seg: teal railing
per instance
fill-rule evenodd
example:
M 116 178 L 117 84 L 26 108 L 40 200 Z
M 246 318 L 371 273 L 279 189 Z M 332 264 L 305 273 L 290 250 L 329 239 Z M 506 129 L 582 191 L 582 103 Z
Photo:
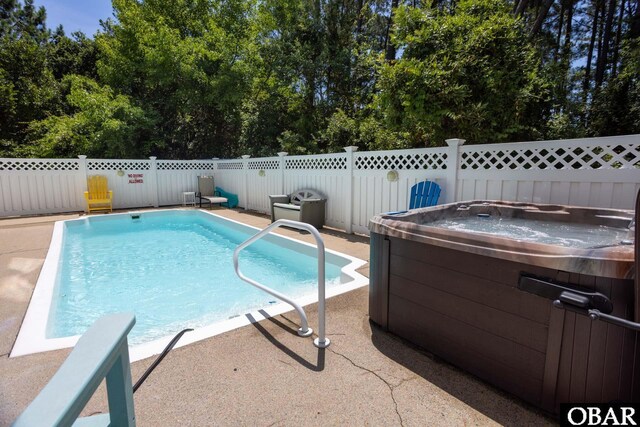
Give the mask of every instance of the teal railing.
M 37 426 L 135 426 L 135 420 L 132 384 L 128 350 L 127 335 L 135 323 L 135 316 L 129 312 L 104 316 L 96 321 L 92 326 L 79 340 L 72 352 L 49 382 L 40 393 L 12 425 L 16 427 Z M 108 398 L 109 414 L 103 414 L 82 418 L 77 418 L 98 387 L 105 378 Z

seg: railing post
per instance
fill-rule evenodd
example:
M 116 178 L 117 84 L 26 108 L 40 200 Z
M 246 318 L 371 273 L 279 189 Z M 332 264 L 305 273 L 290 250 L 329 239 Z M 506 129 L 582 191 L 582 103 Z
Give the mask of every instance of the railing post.
M 280 192 L 281 194 L 285 194 L 285 171 L 286 163 L 285 156 L 289 155 L 288 154 L 287 152 L 278 152 L 277 154 L 280 158 L 280 162 L 279 164 L 281 180 Z
M 79 187 L 83 193 L 88 190 L 87 183 L 87 155 L 78 155 L 79 161 L 79 169 L 78 173 Z M 81 197 L 81 205 L 84 211 L 88 212 L 86 204 L 84 201 L 84 197 Z
M 358 146 L 348 146 L 343 148 L 345 150 L 347 157 L 346 166 L 347 164 L 347 174 L 346 178 L 348 182 L 346 184 L 346 198 L 344 218 L 345 226 L 345 232 L 352 235 L 352 226 L 353 220 L 352 216 L 354 200 L 353 199 L 353 171 L 355 166 L 354 163 L 354 153 L 358 150 Z
M 154 207 L 159 207 L 158 181 L 157 170 L 156 156 L 150 156 L 150 170 L 149 174 L 151 178 L 150 187 L 151 197 L 151 201 Z
M 248 166 L 248 160 L 250 157 L 250 155 L 243 155 L 241 156 L 243 163 L 243 189 L 244 209 L 247 210 L 248 208 L 248 173 L 249 175 Z
M 447 161 L 445 195 L 445 203 L 452 203 L 457 201 L 458 183 L 458 176 L 459 154 L 460 148 L 466 140 L 464 139 L 454 138 L 445 140 L 449 148 L 448 152 Z
M 135 425 L 135 419 L 133 395 L 132 382 L 127 341 L 126 338 L 119 351 L 119 355 L 114 364 L 106 375 L 106 385 L 111 425 L 131 426 Z
M 79 339 L 75 347 L 55 374 L 32 402 L 13 423 L 13 427 L 44 426 L 94 425 L 106 425 L 130 427 L 135 426 L 133 394 L 127 340 L 127 335 L 135 323 L 134 313 L 119 313 L 101 317 Z M 106 384 L 109 413 L 91 416 L 90 419 L 83 418 L 79 423 L 74 423 L 105 377 Z

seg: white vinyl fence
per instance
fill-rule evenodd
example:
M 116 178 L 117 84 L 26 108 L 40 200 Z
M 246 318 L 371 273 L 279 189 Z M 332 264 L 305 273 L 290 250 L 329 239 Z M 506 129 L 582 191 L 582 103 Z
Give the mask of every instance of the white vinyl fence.
M 7 216 L 84 211 L 86 206 L 83 193 L 87 189 L 86 178 L 91 175 L 107 175 L 109 187 L 114 193 L 114 208 L 119 209 L 173 205 L 182 204 L 182 191 L 197 191 L 197 175 L 213 175 L 215 168 L 214 160 L 182 161 L 158 161 L 153 157 L 148 160 L 87 159 L 84 155 L 77 159 L 18 159 L 4 158 L 0 159 L 0 216 Z
M 346 147 L 344 153 L 303 156 L 291 156 L 279 152 L 277 157 L 224 160 L 170 161 L 158 160 L 106 160 L 81 158 L 68 160 L 48 159 L 0 159 L 0 216 L 77 211 L 84 210 L 83 192 L 86 187 L 86 175 L 106 175 L 114 192 L 114 208 L 176 205 L 182 203 L 182 191 L 197 191 L 197 175 L 213 175 L 217 186 L 238 195 L 241 208 L 269 213 L 268 194 L 287 194 L 303 188 L 313 189 L 327 196 L 326 221 L 328 225 L 351 232 L 367 233 L 368 219 L 379 212 L 407 209 L 410 188 L 414 183 L 427 179 L 438 182 L 442 187 L 441 203 L 485 199 L 633 209 L 635 197 L 640 185 L 640 135 L 568 140 L 464 146 L 464 139 L 447 139 L 447 147 L 369 152 L 357 152 L 355 147 Z

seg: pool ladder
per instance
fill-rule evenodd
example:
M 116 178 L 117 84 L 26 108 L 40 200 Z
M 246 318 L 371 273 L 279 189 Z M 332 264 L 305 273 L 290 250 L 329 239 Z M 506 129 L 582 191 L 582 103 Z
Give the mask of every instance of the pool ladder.
M 242 250 L 263 237 L 267 235 L 274 229 L 283 226 L 309 231 L 315 239 L 318 252 L 318 323 L 318 337 L 313 341 L 315 346 L 319 348 L 325 348 L 329 346 L 330 341 L 325 335 L 325 252 L 324 243 L 317 229 L 309 224 L 285 219 L 281 219 L 276 221 L 239 245 L 235 250 L 233 256 L 234 269 L 239 278 L 256 287 L 293 306 L 299 315 L 301 326 L 298 330 L 298 335 L 305 337 L 312 335 L 313 331 L 308 325 L 308 321 L 305 313 L 302 307 L 297 303 L 285 295 L 266 286 L 252 279 L 245 276 L 239 269 L 239 255 Z

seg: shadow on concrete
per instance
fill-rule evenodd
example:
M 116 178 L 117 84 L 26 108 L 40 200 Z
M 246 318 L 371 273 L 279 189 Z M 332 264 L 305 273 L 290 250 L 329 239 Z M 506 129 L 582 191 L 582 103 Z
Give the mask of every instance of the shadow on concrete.
M 369 244 L 369 237 L 364 235 L 352 234 L 348 234 L 341 230 L 325 226 L 319 230 L 321 234 L 324 234 L 343 239 L 350 242 Z M 256 211 L 246 210 L 239 208 L 233 208 L 232 210 L 241 214 L 261 218 L 270 219 L 270 216 Z M 311 233 L 306 231 L 288 227 L 284 227 L 286 230 L 295 232 L 301 235 L 307 235 Z
M 250 210 L 246 210 L 242 208 L 237 207 L 235 208 L 228 209 L 236 212 L 240 214 L 244 214 L 250 216 L 258 217 L 261 218 L 265 218 L 269 219 L 270 217 L 271 216 L 256 211 Z
M 324 227 L 324 228 L 320 230 L 322 235 L 324 234 L 339 238 L 351 242 L 369 244 L 370 238 L 367 236 L 355 234 L 348 234 L 343 231 L 331 228 Z
M 330 228 L 326 226 L 319 230 L 321 235 L 326 235 L 342 239 L 343 240 L 354 243 L 363 243 L 368 245 L 370 240 L 368 236 L 359 235 L 355 234 L 348 234 L 343 231 L 336 229 Z M 300 235 L 306 235 L 310 234 L 308 231 L 296 229 L 295 228 L 285 227 L 286 229 L 297 233 Z
M 304 367 L 313 371 L 318 372 L 323 371 L 325 367 L 325 349 L 317 349 L 317 357 L 315 365 L 304 358 L 278 340 L 250 314 L 246 314 L 247 318 L 251 321 L 251 325 L 267 339 L 271 343 L 289 357 Z M 287 332 L 297 336 L 297 329 L 294 329 L 277 320 L 269 316 L 267 319 Z M 313 345 L 308 337 L 308 345 Z
M 531 419 L 521 419 L 522 425 L 543 421 L 550 424 L 557 424 L 556 420 L 550 417 L 539 409 L 450 364 L 444 360 L 397 336 L 385 331 L 370 321 L 373 345 L 383 354 L 473 408 L 502 425 L 509 425 L 514 423 L 513 407 L 501 405 L 499 400 L 509 401 L 524 409 L 523 414 L 530 411 Z M 484 393 L 486 388 L 490 393 Z

